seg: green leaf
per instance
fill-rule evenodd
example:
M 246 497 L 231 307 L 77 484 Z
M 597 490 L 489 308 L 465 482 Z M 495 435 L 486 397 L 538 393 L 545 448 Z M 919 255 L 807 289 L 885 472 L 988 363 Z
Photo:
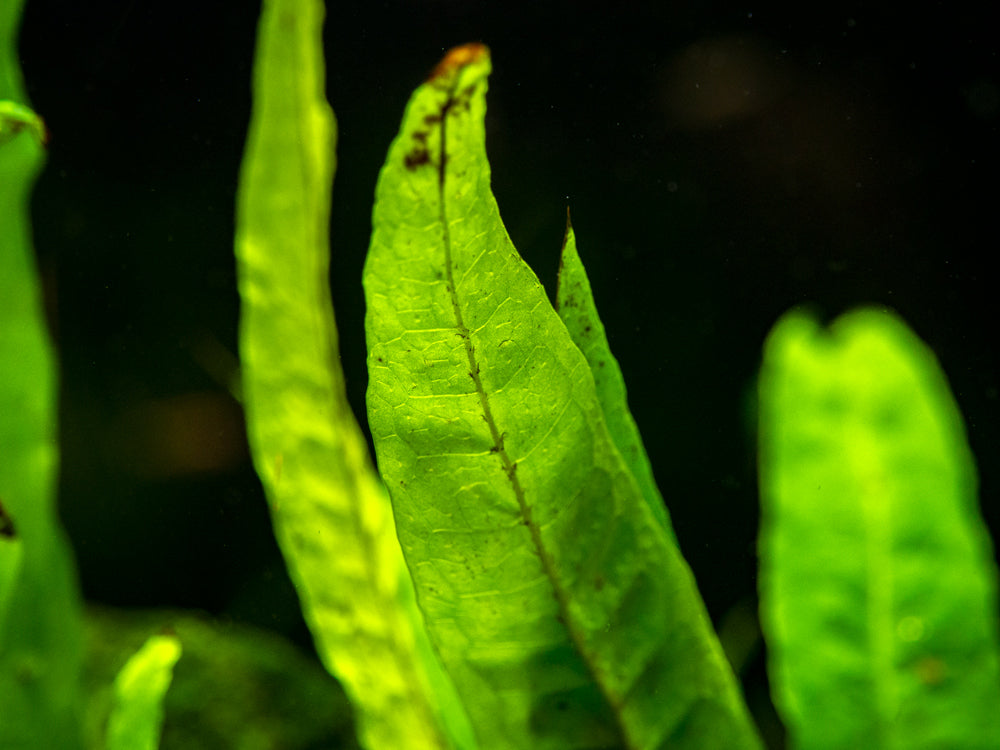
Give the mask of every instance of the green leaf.
M 173 669 L 181 654 L 181 644 L 176 637 L 164 635 L 150 637 L 138 652 L 131 657 L 116 677 L 114 687 L 114 703 L 109 721 L 108 733 L 106 746 L 107 750 L 153 750 L 158 747 L 163 718 L 163 701 L 171 682 Z
M 115 695 L 114 681 L 122 666 L 152 635 L 170 632 L 183 644 L 183 658 L 178 664 L 162 704 L 164 716 L 160 747 L 164 749 L 230 750 L 237 748 L 356 748 L 352 712 L 340 685 L 303 650 L 275 633 L 226 620 L 216 621 L 199 612 L 124 609 L 88 606 L 85 613 L 87 654 L 84 688 L 86 699 L 86 748 L 105 748 L 109 714 Z
M 57 382 L 56 366 L 43 311 L 42 295 L 31 244 L 29 194 L 44 160 L 44 152 L 31 124 L 41 122 L 27 106 L 17 61 L 15 40 L 22 2 L 0 2 L 0 176 L 0 447 L 0 697 L 0 748 L 78 748 L 81 742 L 79 681 L 82 659 L 82 630 L 79 594 L 70 549 L 58 524 L 55 505 L 58 455 L 56 414 Z
M 1000 748 L 1000 695 L 996 577 L 990 541 L 977 509 L 975 470 L 958 411 L 932 353 L 892 314 L 867 308 L 841 317 L 826 331 L 804 313 L 791 312 L 776 325 L 767 342 L 760 381 L 761 579 L 761 618 L 770 653 L 770 672 L 775 700 L 796 748 Z
M 507 237 L 491 192 L 484 131 L 485 97 L 490 61 L 486 47 L 476 44 L 453 49 L 413 95 L 378 181 L 371 245 L 364 276 L 368 307 L 369 416 L 380 468 L 393 502 L 398 533 L 434 643 L 465 701 L 482 746 L 492 748 L 755 747 L 759 744 L 686 565 L 647 502 L 609 436 L 588 363 Z
M 656 485 L 651 466 L 635 421 L 628 407 L 624 377 L 608 343 L 604 326 L 599 318 L 590 283 L 577 249 L 575 233 L 567 215 L 567 224 L 559 268 L 556 307 L 574 342 L 585 356 L 595 382 L 597 394 L 611 438 L 627 464 L 654 516 L 675 543 L 676 539 L 663 499 Z
M 240 182 L 236 247 L 242 307 L 240 333 L 244 401 L 254 462 L 270 503 L 276 534 L 324 664 L 342 683 L 356 709 L 362 743 L 371 748 L 435 748 L 471 745 L 470 731 L 428 642 L 395 533 L 389 501 L 371 466 L 365 441 L 347 403 L 328 285 L 328 214 L 334 168 L 335 122 L 325 99 L 321 33 L 323 5 L 315 0 L 267 0 L 261 15 L 254 74 L 254 108 Z

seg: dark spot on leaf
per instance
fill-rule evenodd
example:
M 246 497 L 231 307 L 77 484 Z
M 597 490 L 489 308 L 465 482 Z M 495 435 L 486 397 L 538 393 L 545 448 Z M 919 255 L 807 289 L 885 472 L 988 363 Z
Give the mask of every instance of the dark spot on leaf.
M 412 171 L 423 165 L 430 163 L 430 155 L 428 151 L 425 147 L 416 147 L 405 155 L 404 160 L 404 165 L 407 170 Z
M 3 506 L 2 502 L 0 502 L 0 537 L 13 538 L 16 536 L 16 530 L 12 518 L 8 515 Z

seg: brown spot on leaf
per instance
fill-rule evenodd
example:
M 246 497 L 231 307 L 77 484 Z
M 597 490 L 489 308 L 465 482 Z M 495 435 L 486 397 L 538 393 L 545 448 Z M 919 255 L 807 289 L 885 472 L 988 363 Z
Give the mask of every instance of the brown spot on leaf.
M 407 170 L 414 171 L 420 166 L 430 163 L 430 155 L 428 149 L 421 147 L 416 147 L 405 155 L 404 160 L 404 165 Z
M 2 502 L 0 502 L 0 536 L 10 538 L 14 538 L 16 535 L 16 530 L 12 518 L 8 515 L 3 506 Z
M 469 43 L 451 49 L 437 65 L 431 73 L 428 80 L 433 81 L 447 77 L 453 77 L 461 68 L 480 61 L 489 56 L 489 48 L 480 43 Z

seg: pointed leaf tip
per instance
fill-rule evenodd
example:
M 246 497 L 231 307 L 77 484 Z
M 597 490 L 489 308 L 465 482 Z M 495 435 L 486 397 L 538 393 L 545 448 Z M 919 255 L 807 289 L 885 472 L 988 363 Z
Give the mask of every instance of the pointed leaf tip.
M 454 47 L 448 51 L 439 63 L 435 66 L 427 81 L 440 81 L 450 83 L 457 77 L 457 73 L 469 65 L 489 61 L 490 55 L 489 49 L 485 44 L 473 42 Z

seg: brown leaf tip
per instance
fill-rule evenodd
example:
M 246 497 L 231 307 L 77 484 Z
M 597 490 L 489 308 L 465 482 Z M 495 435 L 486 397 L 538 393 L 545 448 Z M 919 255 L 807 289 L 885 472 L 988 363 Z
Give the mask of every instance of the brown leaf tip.
M 475 42 L 455 47 L 448 51 L 444 57 L 431 72 L 428 81 L 434 81 L 446 77 L 450 77 L 454 75 L 462 68 L 470 64 L 477 63 L 489 56 L 489 50 L 486 45 Z

